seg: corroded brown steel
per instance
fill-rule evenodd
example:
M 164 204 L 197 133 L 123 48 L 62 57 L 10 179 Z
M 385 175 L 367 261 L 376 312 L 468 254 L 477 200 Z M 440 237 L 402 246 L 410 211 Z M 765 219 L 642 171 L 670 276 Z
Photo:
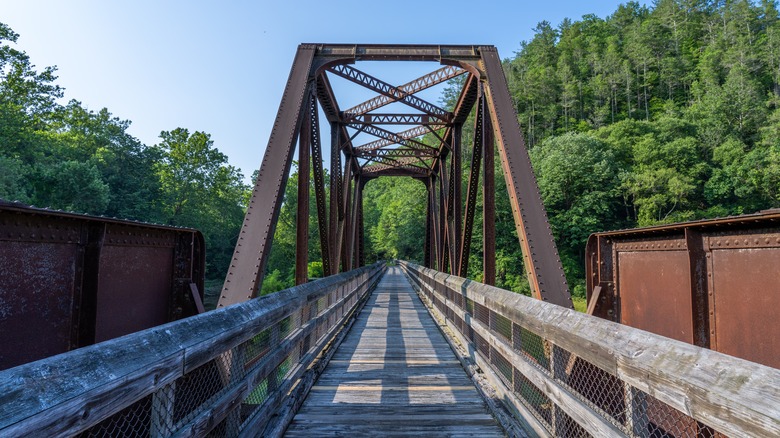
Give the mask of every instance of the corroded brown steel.
M 340 208 L 341 204 L 341 181 L 342 173 L 340 143 L 340 136 L 341 130 L 338 122 L 331 122 L 331 146 L 330 169 L 330 198 L 329 221 L 329 253 L 331 257 L 331 273 L 335 274 L 339 272 L 339 261 L 338 251 L 336 243 L 338 238 L 339 223 L 343 218 L 343 213 Z
M 496 227 L 495 204 L 495 178 L 494 155 L 495 150 L 493 130 L 490 117 L 486 115 L 483 119 L 482 153 L 483 157 L 483 253 L 483 283 L 490 285 L 495 285 L 496 281 Z
M 327 70 L 333 73 L 344 78 L 359 84 L 367 88 L 387 96 L 438 119 L 445 121 L 451 120 L 452 114 L 439 107 L 401 89 L 352 67 L 343 64 L 331 67 Z
M 414 139 L 429 132 L 425 127 L 411 129 L 402 133 L 396 133 L 371 125 L 349 125 L 351 127 L 380 138 L 380 140 L 364 145 L 356 147 L 355 150 L 366 151 L 375 150 L 389 145 L 400 144 L 410 148 L 423 150 L 431 148 L 430 147 Z
M 202 300 L 205 265 L 205 248 L 202 234 L 196 230 L 54 211 L 0 201 L 0 346 L 0 370 L 9 368 L 198 314 L 197 303 L 192 293 L 193 287 L 197 292 L 197 299 Z
M 256 295 L 260 286 L 268 258 L 285 187 L 291 164 L 294 145 L 298 131 L 312 63 L 316 50 L 315 45 L 301 45 L 298 49 L 274 124 L 249 204 L 227 276 L 224 283 L 218 306 L 223 307 L 250 299 Z
M 423 151 L 411 149 L 380 149 L 368 151 L 361 151 L 356 149 L 356 156 L 362 158 L 387 156 L 392 157 L 410 157 L 427 158 L 436 157 L 437 155 L 435 150 L 427 150 Z
M 411 95 L 466 73 L 466 70 L 453 66 L 446 66 L 435 71 L 395 88 L 403 93 L 396 96 L 391 96 L 382 94 L 344 111 L 344 118 L 347 123 L 356 117 L 367 113 L 397 101 L 406 96 Z
M 459 266 L 457 275 L 463 277 L 467 277 L 470 250 L 473 233 L 473 227 L 476 208 L 480 169 L 482 156 L 483 142 L 483 128 L 484 110 L 483 99 L 480 98 L 475 116 L 475 122 L 472 152 L 472 160 L 470 169 L 469 180 L 467 187 L 466 210 L 461 247 L 459 257 Z
M 299 136 L 299 146 L 297 199 L 296 232 L 295 275 L 295 281 L 296 285 L 305 284 L 308 280 L 308 254 L 309 232 L 309 206 L 310 172 L 311 125 L 309 118 L 309 109 L 307 104 L 305 110 L 306 116 L 302 123 Z
M 486 95 L 494 130 L 500 151 L 505 178 L 512 207 L 516 228 L 523 250 L 524 262 L 533 295 L 537 298 L 569 308 L 573 307 L 568 287 L 528 155 L 498 54 L 494 47 L 480 47 L 482 63 L 487 76 Z
M 422 125 L 443 127 L 445 126 L 442 121 L 424 114 L 400 114 L 382 113 L 380 114 L 375 113 L 371 114 L 365 114 L 354 118 L 350 123 L 359 124 L 388 125 Z
M 356 61 L 420 61 L 441 62 L 445 60 L 460 61 L 475 61 L 479 59 L 479 46 L 457 45 L 398 45 L 376 44 L 327 44 L 318 46 L 318 55 L 325 59 L 348 59 Z
M 498 57 L 493 47 L 471 46 L 301 45 L 296 57 L 225 285 L 220 305 L 225 305 L 252 297 L 259 288 L 281 202 L 281 196 L 291 164 L 293 145 L 298 137 L 311 148 L 320 239 L 326 275 L 364 263 L 362 200 L 363 188 L 367 180 L 383 176 L 407 176 L 425 181 L 428 190 L 426 232 L 426 263 L 442 271 L 466 272 L 469 254 L 468 239 L 472 232 L 480 165 L 493 167 L 484 154 L 492 155 L 493 131 L 497 137 L 529 279 L 536 296 L 569 307 L 571 303 L 533 175 Z M 400 86 L 394 86 L 349 65 L 363 60 L 394 61 L 438 61 L 443 67 Z M 465 226 L 461 192 L 462 160 L 461 129 L 478 98 L 482 99 L 480 140 L 474 147 L 468 209 Z M 416 92 L 467 73 L 455 109 L 451 113 L 416 96 Z M 342 112 L 329 81 L 329 75 L 339 76 L 381 95 Z M 317 101 L 331 125 L 331 176 L 330 211 L 326 219 Z M 491 176 L 484 184 L 485 214 L 489 222 L 484 228 L 486 282 L 494 282 L 495 235 L 492 208 L 494 193 Z M 373 111 L 391 102 L 400 102 L 414 109 L 419 113 L 381 114 Z M 299 281 L 303 281 L 305 226 L 301 222 L 298 248 Z M 351 143 L 361 134 L 375 135 L 379 140 L 357 147 Z M 305 175 L 301 180 L 300 201 L 305 201 L 309 184 Z M 384 129 L 388 125 L 412 125 L 409 129 L 399 131 Z M 301 212 L 299 221 L 307 220 Z M 482 83 L 487 91 L 481 94 Z
M 627 325 L 780 369 L 780 321 L 777 317 L 776 304 L 780 297 L 780 217 L 780 211 L 769 211 L 765 213 L 594 234 L 590 237 L 586 249 L 586 269 L 589 304 L 594 307 L 594 315 Z M 602 288 L 596 303 L 592 299 L 596 286 Z
M 449 241 L 451 261 L 451 273 L 456 273 L 459 267 L 460 254 L 458 252 L 461 248 L 461 235 L 463 227 L 462 214 L 462 165 L 461 160 L 462 152 L 461 148 L 462 124 L 454 124 L 452 131 L 452 168 L 450 186 L 450 205 L 449 209 L 450 215 L 450 241 Z
M 313 93 L 310 99 L 309 109 L 311 146 L 312 150 L 311 156 L 314 181 L 314 187 L 317 212 L 320 246 L 323 268 L 323 275 L 327 276 L 331 275 L 330 259 L 330 250 L 327 209 L 325 197 L 324 177 L 322 151 L 317 101 Z
M 435 149 L 432 147 L 414 140 L 416 138 L 427 134 L 431 131 L 425 126 L 420 126 L 396 133 L 391 132 L 384 130 L 367 130 L 365 131 L 381 139 L 354 148 L 360 151 L 369 151 L 379 149 L 396 144 L 402 144 L 409 147 L 414 147 L 420 149 Z M 363 126 L 354 126 L 357 130 Z

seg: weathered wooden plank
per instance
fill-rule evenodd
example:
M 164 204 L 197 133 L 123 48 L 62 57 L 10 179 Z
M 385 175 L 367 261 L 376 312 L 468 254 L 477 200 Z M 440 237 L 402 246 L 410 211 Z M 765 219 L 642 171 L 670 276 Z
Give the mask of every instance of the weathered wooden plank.
M 63 401 L 44 410 L 37 415 L 28 417 L 3 428 L 0 434 L 4 437 L 61 436 L 71 436 L 96 424 L 105 418 L 153 392 L 157 388 L 162 387 L 172 382 L 181 375 L 183 354 L 180 352 L 156 362 L 153 366 L 134 370 L 101 386 L 91 388 L 80 396 Z M 91 364 L 82 364 L 81 369 L 85 369 Z
M 349 334 L 319 379 L 286 432 L 286 436 L 329 436 L 349 433 L 388 436 L 503 436 L 503 432 L 487 411 L 486 406 L 438 329 L 398 268 L 393 268 L 385 275 Z

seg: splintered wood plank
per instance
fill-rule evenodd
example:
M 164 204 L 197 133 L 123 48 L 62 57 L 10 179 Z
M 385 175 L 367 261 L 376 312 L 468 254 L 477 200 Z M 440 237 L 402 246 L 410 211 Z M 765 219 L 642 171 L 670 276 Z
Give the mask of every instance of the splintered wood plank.
M 370 298 L 366 306 L 313 388 L 286 432 L 287 437 L 339 436 L 354 434 L 361 436 L 400 436 L 499 437 L 504 435 L 435 324 L 400 270 L 394 267 L 389 269 Z

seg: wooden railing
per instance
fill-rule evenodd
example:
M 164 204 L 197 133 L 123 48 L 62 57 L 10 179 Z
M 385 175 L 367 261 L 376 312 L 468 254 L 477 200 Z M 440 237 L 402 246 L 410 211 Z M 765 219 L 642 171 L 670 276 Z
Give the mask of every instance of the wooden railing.
M 202 436 L 208 434 L 227 436 L 277 436 L 281 434 L 332 351 L 332 346 L 383 272 L 383 265 L 377 264 L 282 291 L 271 295 L 154 328 L 0 372 L 0 436 L 69 436 L 83 433 L 87 436 Z
M 709 436 L 758 437 L 780 436 L 780 370 L 768 367 L 577 312 L 511 292 L 407 263 L 400 263 L 440 324 L 467 350 L 466 354 L 483 370 L 510 411 L 533 432 L 541 436 L 640 436 L 705 437 Z

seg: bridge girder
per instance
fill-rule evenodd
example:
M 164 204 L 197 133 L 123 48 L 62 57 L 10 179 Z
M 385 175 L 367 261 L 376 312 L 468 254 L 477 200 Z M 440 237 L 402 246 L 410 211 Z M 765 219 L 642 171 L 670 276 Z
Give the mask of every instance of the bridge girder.
M 478 192 L 483 192 L 483 282 L 495 284 L 495 189 L 493 169 L 494 149 L 498 149 L 531 290 L 534 297 L 572 308 L 571 300 L 498 54 L 494 46 L 370 45 L 301 44 L 298 49 L 257 178 L 238 241 L 218 305 L 222 307 L 255 297 L 260 290 L 295 148 L 299 145 L 300 170 L 308 175 L 299 179 L 298 223 L 296 263 L 296 283 L 306 282 L 308 235 L 308 196 L 310 184 L 314 186 L 324 273 L 330 275 L 364 265 L 362 191 L 369 180 L 382 176 L 411 177 L 424 181 L 427 191 L 425 266 L 466 277 Z M 443 67 L 397 87 L 350 65 L 363 61 L 438 61 Z M 456 106 L 449 111 L 420 98 L 416 93 L 466 74 Z M 328 76 L 339 77 L 379 94 L 342 112 Z M 319 116 L 321 109 L 330 125 L 330 190 L 326 204 Z M 472 144 L 462 145 L 462 127 L 474 113 L 475 133 Z M 462 202 L 462 157 L 472 157 L 464 206 Z M 392 103 L 400 103 L 418 112 L 398 113 L 373 112 Z M 356 147 L 352 142 L 360 135 L 371 135 L 379 139 Z M 400 132 L 389 129 L 401 125 L 413 126 Z

